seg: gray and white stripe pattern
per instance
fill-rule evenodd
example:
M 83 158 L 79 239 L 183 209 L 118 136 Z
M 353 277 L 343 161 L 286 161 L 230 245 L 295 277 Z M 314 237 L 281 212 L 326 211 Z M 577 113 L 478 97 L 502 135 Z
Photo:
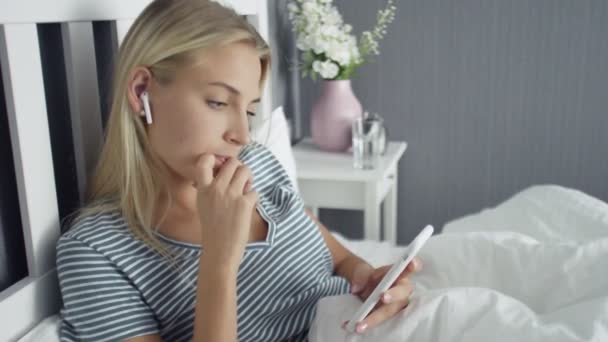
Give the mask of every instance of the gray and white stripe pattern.
M 190 341 L 192 337 L 198 262 L 204 247 L 177 241 L 158 235 L 173 253 L 174 261 L 161 256 L 131 234 L 119 213 L 101 213 L 80 221 L 61 237 L 57 245 L 57 268 L 63 300 L 61 336 L 63 341 L 117 341 L 141 335 L 160 334 L 164 341 Z M 253 242 L 247 245 L 237 278 L 237 309 L 239 341 L 305 341 L 309 327 L 314 315 L 316 302 L 322 297 L 347 293 L 350 287 L 344 278 L 334 276 L 331 255 L 317 226 L 304 213 L 302 203 L 285 171 L 271 152 L 260 144 L 254 143 L 245 147 L 239 156 L 240 160 L 251 168 L 254 178 L 254 187 L 259 194 L 258 211 L 268 223 L 268 235 L 266 241 Z

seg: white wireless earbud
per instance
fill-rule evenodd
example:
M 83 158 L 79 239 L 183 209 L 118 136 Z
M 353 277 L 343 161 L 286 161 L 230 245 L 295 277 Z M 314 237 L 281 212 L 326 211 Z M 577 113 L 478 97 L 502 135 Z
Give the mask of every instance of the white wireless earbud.
M 145 115 L 147 124 L 149 125 L 152 124 L 152 117 L 150 108 L 149 97 L 148 92 L 144 91 L 140 96 L 140 98 L 143 104 L 144 109 L 142 113 L 141 114 L 142 116 Z

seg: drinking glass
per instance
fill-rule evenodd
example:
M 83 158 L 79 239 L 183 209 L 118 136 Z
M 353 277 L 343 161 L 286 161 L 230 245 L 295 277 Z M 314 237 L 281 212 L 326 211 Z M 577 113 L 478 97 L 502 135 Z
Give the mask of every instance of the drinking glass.
M 353 162 L 354 168 L 361 169 L 373 169 L 377 166 L 379 159 L 378 149 L 376 147 L 380 130 L 380 122 L 373 120 L 367 120 L 364 118 L 357 118 L 352 124 L 352 140 Z

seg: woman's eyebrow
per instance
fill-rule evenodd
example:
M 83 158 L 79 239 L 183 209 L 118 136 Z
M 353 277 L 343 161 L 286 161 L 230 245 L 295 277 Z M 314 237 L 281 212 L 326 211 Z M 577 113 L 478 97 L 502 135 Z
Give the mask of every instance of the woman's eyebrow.
M 235 95 L 240 96 L 241 94 L 237 89 L 230 85 L 226 83 L 219 81 L 215 81 L 217 82 L 209 82 L 208 85 L 217 86 L 223 87 L 224 88 Z M 259 103 L 261 99 L 259 98 L 253 100 L 252 103 Z

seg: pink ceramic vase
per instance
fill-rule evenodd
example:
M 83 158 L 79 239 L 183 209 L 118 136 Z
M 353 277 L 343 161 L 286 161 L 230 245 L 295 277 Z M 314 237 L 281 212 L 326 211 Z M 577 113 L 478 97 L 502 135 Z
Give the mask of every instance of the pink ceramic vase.
M 313 142 L 321 149 L 326 151 L 339 152 L 347 151 L 352 144 L 352 135 L 351 126 L 353 121 L 357 118 L 362 116 L 362 108 L 361 104 L 354 94 L 352 89 L 350 80 L 323 80 L 320 96 L 313 105 L 311 115 L 311 133 Z

